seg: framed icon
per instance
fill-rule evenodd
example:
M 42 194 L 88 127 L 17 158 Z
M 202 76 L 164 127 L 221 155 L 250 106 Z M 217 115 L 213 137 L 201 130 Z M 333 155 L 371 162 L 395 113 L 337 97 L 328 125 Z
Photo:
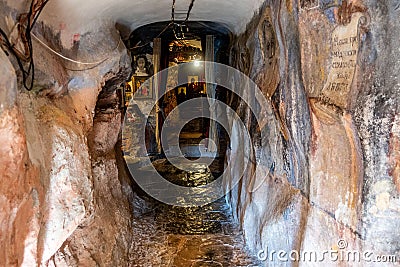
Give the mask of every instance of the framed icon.
M 132 99 L 133 95 L 133 85 L 132 81 L 130 81 L 125 83 L 125 87 L 123 89 L 123 98 L 124 106 L 128 106 L 131 99 Z
M 148 76 L 132 76 L 133 94 L 133 98 L 138 99 L 152 99 L 153 97 L 153 93 L 152 78 Z
M 153 74 L 153 68 L 152 59 L 152 55 L 148 54 L 142 54 L 134 56 L 133 60 L 134 60 L 133 66 L 134 76 L 152 76 Z
M 197 84 L 199 80 L 198 76 L 188 76 L 188 83 L 191 84 L 189 83 L 193 83 Z
M 179 87 L 178 88 L 178 93 L 182 93 L 181 92 L 185 94 L 186 94 L 186 87 L 185 86 L 181 86 Z

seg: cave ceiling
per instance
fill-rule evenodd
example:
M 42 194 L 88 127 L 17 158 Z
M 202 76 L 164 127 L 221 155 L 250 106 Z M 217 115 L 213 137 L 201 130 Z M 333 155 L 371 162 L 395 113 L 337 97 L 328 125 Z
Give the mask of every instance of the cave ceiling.
M 57 25 L 65 23 L 72 28 L 77 28 L 83 25 L 89 25 L 100 18 L 106 20 L 113 20 L 123 25 L 132 31 L 141 26 L 162 21 L 167 21 L 171 19 L 171 14 L 172 0 L 148 0 L 144 1 L 132 0 L 87 0 L 83 1 L 79 0 L 51 0 L 46 7 L 44 14 L 47 20 L 53 24 Z M 193 8 L 190 14 L 189 21 L 211 21 L 225 25 L 228 29 L 234 33 L 239 33 L 243 31 L 246 25 L 258 10 L 262 4 L 263 0 L 249 0 L 245 1 L 235 0 L 195 0 Z M 191 0 L 176 0 L 175 9 L 175 20 L 185 20 Z

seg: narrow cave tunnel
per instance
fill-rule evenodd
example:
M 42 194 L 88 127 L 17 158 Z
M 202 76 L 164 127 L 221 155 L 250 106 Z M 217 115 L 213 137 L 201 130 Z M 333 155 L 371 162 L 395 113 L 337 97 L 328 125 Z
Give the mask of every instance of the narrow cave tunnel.
M 0 143 L 0 266 L 321 266 L 398 266 L 400 259 L 400 153 L 399 76 L 400 2 L 396 0 L 277 0 L 221 1 L 205 0 L 119 1 L 0 0 Z

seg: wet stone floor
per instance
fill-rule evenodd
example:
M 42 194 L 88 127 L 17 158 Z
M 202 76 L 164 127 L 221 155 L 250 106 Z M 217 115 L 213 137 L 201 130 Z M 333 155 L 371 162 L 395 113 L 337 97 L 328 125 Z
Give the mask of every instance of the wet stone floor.
M 213 267 L 221 266 L 225 267 L 238 266 L 261 266 L 256 257 L 249 252 L 244 244 L 243 236 L 234 222 L 229 207 L 223 198 L 202 207 L 180 207 L 164 204 L 146 197 L 139 206 L 140 211 L 136 211 L 133 228 L 135 240 L 131 247 L 130 258 L 131 266 L 194 267 Z M 216 159 L 206 172 L 195 172 L 187 173 L 174 167 L 165 159 L 159 159 L 152 163 L 157 169 L 168 181 L 184 186 L 195 186 L 207 183 L 219 176 L 222 163 Z

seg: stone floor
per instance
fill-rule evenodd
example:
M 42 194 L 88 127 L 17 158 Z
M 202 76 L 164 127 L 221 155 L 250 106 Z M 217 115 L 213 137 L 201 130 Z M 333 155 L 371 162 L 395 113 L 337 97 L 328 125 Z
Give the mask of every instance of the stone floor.
M 252 256 L 246 248 L 242 234 L 232 219 L 230 209 L 223 198 L 202 207 L 181 207 L 171 206 L 149 199 L 143 202 L 143 206 L 148 206 L 135 216 L 133 230 L 136 237 L 130 255 L 131 266 L 196 267 L 205 266 L 209 267 L 218 266 L 261 266 L 254 255 Z M 152 163 L 157 170 L 168 180 L 176 184 L 190 186 L 208 183 L 213 180 L 213 176 L 218 175 L 223 164 L 219 159 L 214 161 L 208 172 L 192 173 L 188 176 L 184 171 L 176 170 L 166 159 L 159 159 Z

